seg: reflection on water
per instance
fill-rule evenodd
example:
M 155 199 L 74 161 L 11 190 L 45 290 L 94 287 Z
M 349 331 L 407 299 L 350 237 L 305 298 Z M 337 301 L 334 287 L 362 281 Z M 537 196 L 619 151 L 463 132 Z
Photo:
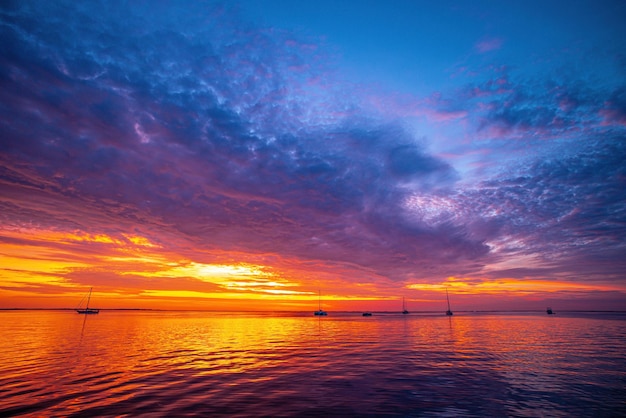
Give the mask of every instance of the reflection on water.
M 626 414 L 626 316 L 599 314 L 545 316 L 538 314 L 428 316 L 337 314 L 322 318 L 301 314 L 227 314 L 200 312 L 127 312 L 103 311 L 97 316 L 84 316 L 62 311 L 5 311 L 0 315 L 0 416 L 116 416 L 120 415 L 181 416 L 549 416 L 618 416 Z

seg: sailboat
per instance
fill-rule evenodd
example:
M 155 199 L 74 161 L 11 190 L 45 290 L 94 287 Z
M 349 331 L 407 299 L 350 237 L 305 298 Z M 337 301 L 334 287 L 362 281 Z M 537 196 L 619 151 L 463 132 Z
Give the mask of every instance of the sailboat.
M 314 312 L 314 315 L 317 316 L 327 316 L 327 312 L 321 309 L 321 291 L 318 291 L 318 310 Z
M 403 297 L 402 303 L 402 307 L 403 309 L 402 314 L 409 314 L 409 311 L 406 309 L 405 304 L 405 298 Z
M 452 316 L 453 314 L 452 310 L 451 312 L 449 297 L 448 294 L 448 290 L 446 286 L 446 293 L 448 308 L 447 312 L 446 310 L 446 315 L 448 316 Z
M 553 308 L 548 307 L 546 310 L 546 313 L 549 315 L 553 315 L 554 313 L 552 309 Z
M 99 313 L 99 309 L 89 308 L 89 304 L 92 291 L 92 288 L 90 288 L 87 301 L 86 307 L 83 309 L 79 308 L 75 311 L 80 314 L 97 314 Z

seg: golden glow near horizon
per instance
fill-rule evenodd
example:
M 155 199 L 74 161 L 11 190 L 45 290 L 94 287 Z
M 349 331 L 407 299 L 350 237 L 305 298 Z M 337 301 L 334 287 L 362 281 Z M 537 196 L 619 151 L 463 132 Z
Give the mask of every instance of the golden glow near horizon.
M 482 295 L 491 294 L 514 293 L 517 295 L 527 295 L 544 292 L 577 291 L 604 290 L 616 290 L 621 289 L 615 286 L 590 285 L 581 283 L 576 283 L 554 280 L 536 280 L 528 279 L 524 280 L 509 278 L 485 281 L 477 281 L 474 279 L 465 279 L 453 277 L 449 277 L 443 283 L 435 284 L 411 284 L 407 286 L 409 289 L 430 291 L 445 292 L 447 288 L 451 292 L 459 294 L 473 294 Z
M 226 293 L 210 293 L 211 297 L 227 298 L 232 296 L 231 292 L 242 291 L 250 297 L 255 297 L 248 292 L 276 295 L 299 295 L 312 294 L 308 292 L 284 289 L 290 287 L 295 287 L 300 285 L 284 280 L 278 282 L 276 273 L 270 272 L 268 267 L 242 263 L 237 265 L 209 264 L 194 262 L 185 262 L 177 264 L 170 263 L 162 266 L 161 270 L 148 272 L 134 271 L 125 272 L 121 274 L 149 277 L 188 277 L 204 282 L 215 284 L 223 288 Z M 164 291 L 160 294 L 164 294 L 172 291 Z M 173 294 L 183 294 L 174 292 Z
M 434 294 L 441 294 L 447 288 L 451 293 L 481 296 L 500 294 L 514 294 L 519 297 L 570 291 L 621 290 L 614 286 L 558 281 L 504 278 L 496 280 L 482 280 L 474 278 L 450 277 L 439 283 L 398 284 L 396 288 L 383 288 L 372 282 L 353 283 L 348 279 L 339 279 L 330 273 L 312 273 L 308 265 L 300 265 L 297 260 L 286 260 L 287 268 L 276 265 L 234 261 L 247 255 L 218 252 L 214 254 L 203 252 L 201 256 L 229 262 L 201 262 L 170 252 L 147 238 L 136 234 L 115 237 L 104 234 L 87 234 L 75 231 L 67 232 L 30 229 L 0 230 L 3 236 L 10 239 L 0 244 L 1 272 L 0 284 L 6 290 L 0 290 L 0 298 L 6 300 L 14 296 L 40 300 L 51 297 L 74 300 L 76 293 L 97 283 L 100 300 L 122 301 L 128 306 L 137 303 L 160 303 L 164 306 L 178 306 L 185 301 L 218 300 L 223 302 L 249 300 L 256 307 L 272 307 L 276 303 L 304 308 L 318 300 L 317 289 L 321 288 L 323 304 L 335 306 L 355 302 L 392 305 L 408 290 L 406 297 L 415 303 L 430 303 Z
M 3 231 L 4 236 L 23 239 L 31 245 L 15 245 L 4 243 L 0 245 L 0 254 L 2 258 L 3 279 L 16 291 L 38 285 L 51 285 L 71 288 L 89 286 L 89 276 L 98 273 L 133 278 L 162 279 L 170 281 L 175 285 L 177 279 L 185 279 L 183 286 L 189 287 L 185 289 L 160 289 L 164 280 L 149 280 L 143 284 L 152 288 L 142 289 L 140 295 L 173 298 L 257 298 L 289 296 L 314 297 L 315 293 L 309 290 L 296 290 L 301 284 L 285 279 L 271 267 L 246 263 L 229 264 L 215 263 L 203 263 L 184 259 L 162 251 L 160 246 L 153 243 L 147 238 L 136 235 L 124 235 L 122 240 L 103 234 L 92 235 L 74 231 L 65 233 L 58 231 L 28 229 Z M 67 281 L 66 276 L 83 270 L 84 284 L 76 282 L 76 276 Z M 82 254 L 85 246 L 98 245 L 87 257 Z M 202 282 L 217 285 L 211 290 L 201 289 Z

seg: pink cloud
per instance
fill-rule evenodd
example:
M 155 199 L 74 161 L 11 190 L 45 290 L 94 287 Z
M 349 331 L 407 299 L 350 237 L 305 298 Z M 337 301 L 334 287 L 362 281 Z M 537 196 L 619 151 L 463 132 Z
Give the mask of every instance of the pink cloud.
M 499 38 L 490 38 L 482 40 L 475 44 L 475 49 L 480 53 L 486 53 L 492 51 L 497 50 L 501 48 L 503 44 L 503 40 Z
M 626 114 L 618 109 L 612 108 L 604 108 L 599 111 L 599 114 L 602 119 L 601 126 L 608 126 L 617 125 L 619 126 L 626 127 Z

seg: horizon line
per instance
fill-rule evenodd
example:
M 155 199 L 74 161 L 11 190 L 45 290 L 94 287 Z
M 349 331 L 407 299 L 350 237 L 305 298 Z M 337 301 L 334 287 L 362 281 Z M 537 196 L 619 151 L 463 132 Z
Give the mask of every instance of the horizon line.
M 200 309 L 175 309 L 153 308 L 92 308 L 102 311 L 149 311 L 172 312 L 211 312 L 234 313 L 252 313 L 289 312 L 309 312 L 309 310 L 222 310 Z M 523 309 L 497 310 L 455 310 L 452 312 L 467 313 L 484 313 L 507 312 L 545 312 L 545 309 Z M 0 311 L 74 311 L 78 308 L 0 308 Z M 402 311 L 344 310 L 327 311 L 327 312 L 346 313 L 357 313 L 366 312 L 386 314 L 402 313 Z M 560 310 L 557 312 L 591 312 L 614 313 L 626 313 L 626 310 L 596 310 L 582 309 L 580 310 L 572 309 Z M 446 312 L 441 310 L 415 310 L 409 313 L 435 313 Z

